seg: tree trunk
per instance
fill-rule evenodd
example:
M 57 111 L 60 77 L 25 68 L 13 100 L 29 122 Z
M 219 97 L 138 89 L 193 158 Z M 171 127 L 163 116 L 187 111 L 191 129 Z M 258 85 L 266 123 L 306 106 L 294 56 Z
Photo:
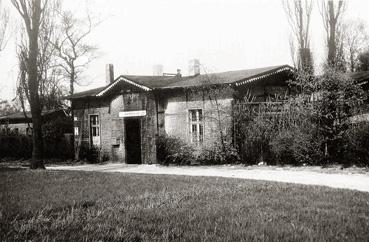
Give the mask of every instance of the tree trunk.
M 42 127 L 42 122 L 41 109 L 36 107 L 32 108 L 31 108 L 33 127 L 33 145 L 32 158 L 30 166 L 31 169 L 36 169 L 40 168 L 45 169 L 43 162 L 43 148 Z M 35 106 L 38 105 L 39 107 L 39 101 L 34 100 L 33 103 L 36 103 Z
M 29 45 L 29 57 L 27 61 L 28 69 L 28 76 L 29 80 L 28 85 L 30 97 L 30 105 L 32 117 L 33 129 L 33 145 L 32 158 L 30 166 L 31 169 L 45 168 L 42 160 L 43 156 L 43 150 L 42 127 L 42 121 L 40 100 L 38 90 L 39 86 L 38 73 L 37 59 L 39 51 L 38 41 L 39 33 L 39 25 L 41 10 L 41 4 L 40 0 L 37 0 L 34 7 L 35 9 L 33 13 L 32 20 L 32 30 L 28 29 Z
M 337 50 L 336 41 L 336 30 L 337 20 L 335 15 L 334 6 L 334 2 L 331 0 L 329 1 L 328 2 L 328 12 L 329 20 L 328 18 L 329 24 L 329 30 L 328 49 L 328 65 L 332 66 L 333 68 L 336 64 L 336 54 Z

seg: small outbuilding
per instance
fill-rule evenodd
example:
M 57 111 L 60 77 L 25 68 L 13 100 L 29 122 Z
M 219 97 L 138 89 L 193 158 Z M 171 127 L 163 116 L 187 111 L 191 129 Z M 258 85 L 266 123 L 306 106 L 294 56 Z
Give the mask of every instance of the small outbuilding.
M 11 132 L 22 134 L 26 134 L 31 135 L 32 133 L 32 117 L 31 112 L 27 111 L 29 112 L 19 112 L 3 116 L 0 117 L 0 131 L 4 133 Z M 58 118 L 63 118 L 68 116 L 68 115 L 65 109 L 56 109 L 52 110 L 44 111 L 42 113 L 42 117 L 44 121 L 48 121 L 57 119 Z

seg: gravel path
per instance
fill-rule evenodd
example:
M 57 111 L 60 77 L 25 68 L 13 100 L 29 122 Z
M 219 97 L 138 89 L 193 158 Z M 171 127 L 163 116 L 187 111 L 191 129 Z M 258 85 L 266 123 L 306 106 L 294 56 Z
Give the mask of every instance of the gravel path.
M 281 168 L 265 167 L 254 167 L 250 168 L 241 166 L 223 166 L 189 167 L 167 167 L 156 165 L 133 165 L 110 163 L 111 164 L 97 165 L 63 166 L 50 166 L 46 169 L 55 170 L 76 170 L 87 171 L 110 172 L 135 173 L 150 174 L 184 175 L 191 176 L 210 176 L 248 179 L 272 181 L 292 183 L 311 185 L 319 185 L 337 188 L 349 189 L 369 192 L 369 174 L 352 174 L 324 173 L 315 171 L 301 170 L 294 170 Z

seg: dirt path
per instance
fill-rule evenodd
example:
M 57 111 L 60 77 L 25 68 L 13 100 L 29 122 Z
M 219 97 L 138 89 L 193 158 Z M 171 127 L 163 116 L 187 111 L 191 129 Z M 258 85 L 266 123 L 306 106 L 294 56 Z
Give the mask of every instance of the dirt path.
M 47 169 L 56 170 L 77 170 L 88 171 L 111 172 L 133 173 L 154 174 L 182 175 L 195 176 L 211 176 L 248 179 L 273 181 L 282 182 L 303 184 L 312 185 L 318 185 L 369 192 L 369 174 L 348 174 L 326 173 L 304 170 L 294 170 L 281 168 L 255 167 L 250 168 L 239 166 L 218 166 L 196 167 L 165 167 L 157 165 L 131 165 L 111 163 L 113 164 L 95 165 L 67 166 L 53 166 L 47 167 Z

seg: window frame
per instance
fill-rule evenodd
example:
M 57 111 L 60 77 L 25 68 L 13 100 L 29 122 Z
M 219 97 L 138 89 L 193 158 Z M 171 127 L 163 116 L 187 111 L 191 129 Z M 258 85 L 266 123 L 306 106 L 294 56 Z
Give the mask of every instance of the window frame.
M 200 146 L 203 144 L 204 140 L 204 118 L 203 109 L 196 108 L 198 109 L 189 109 L 188 112 L 189 132 L 190 136 L 189 139 L 191 144 L 195 144 L 196 146 Z M 193 114 L 195 114 L 195 120 L 193 120 Z M 196 127 L 196 130 L 194 131 L 193 127 Z
M 100 115 L 98 114 L 89 114 L 88 116 L 89 134 L 89 138 L 90 146 L 94 145 L 97 146 L 101 146 L 101 128 Z M 99 137 L 99 144 L 94 144 L 93 141 L 93 137 Z M 97 120 L 96 124 L 92 124 L 92 122 L 91 118 L 93 117 L 95 116 L 97 117 L 96 121 Z M 98 135 L 92 135 L 93 131 L 92 133 L 93 128 L 96 128 Z
M 79 136 L 80 131 L 79 133 L 79 127 L 78 126 L 74 126 L 74 136 Z

